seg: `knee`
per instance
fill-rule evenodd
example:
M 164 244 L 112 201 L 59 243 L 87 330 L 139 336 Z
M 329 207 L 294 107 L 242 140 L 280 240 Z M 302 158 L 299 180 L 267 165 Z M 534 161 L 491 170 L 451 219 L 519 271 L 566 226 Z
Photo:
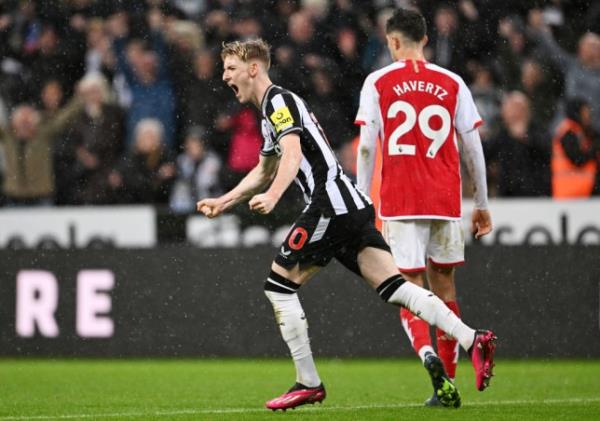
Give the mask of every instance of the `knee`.
M 450 301 L 455 300 L 456 296 L 456 290 L 454 280 L 452 276 L 434 276 L 429 279 L 431 290 L 433 292 L 444 301 Z
M 300 286 L 300 285 L 295 283 L 279 274 L 271 270 L 270 274 L 265 282 L 264 287 L 265 293 L 269 296 L 268 292 L 291 295 L 296 293 Z

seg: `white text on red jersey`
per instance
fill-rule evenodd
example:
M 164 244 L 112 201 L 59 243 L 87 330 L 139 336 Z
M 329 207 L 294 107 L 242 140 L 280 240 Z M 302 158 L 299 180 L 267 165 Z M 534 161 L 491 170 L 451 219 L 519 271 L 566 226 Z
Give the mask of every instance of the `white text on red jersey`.
M 397 84 L 392 88 L 397 95 L 401 96 L 406 93 L 414 91 L 423 92 L 431 94 L 435 96 L 440 100 L 444 100 L 448 93 L 445 89 L 438 85 L 430 82 L 409 80 L 401 83 Z

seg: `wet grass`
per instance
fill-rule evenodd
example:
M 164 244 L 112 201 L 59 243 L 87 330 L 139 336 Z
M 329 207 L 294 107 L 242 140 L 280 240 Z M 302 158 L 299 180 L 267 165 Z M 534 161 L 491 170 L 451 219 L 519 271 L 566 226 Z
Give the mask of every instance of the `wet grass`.
M 329 395 L 324 404 L 299 408 L 293 411 L 273 413 L 263 408 L 265 400 L 280 394 L 294 382 L 293 364 L 287 360 L 244 360 L 224 359 L 152 360 L 58 360 L 0 359 L 0 420 L 92 419 L 97 420 L 133 419 L 214 420 L 304 419 L 315 420 L 423 420 L 440 420 L 479 419 L 492 420 L 523 419 L 600 420 L 600 360 L 580 361 L 499 361 L 491 388 L 482 393 L 475 390 L 472 369 L 465 360 L 460 363 L 457 383 L 462 393 L 463 407 L 458 410 L 422 408 L 422 403 L 431 393 L 426 374 L 415 359 L 401 360 L 318 360 L 318 366 Z

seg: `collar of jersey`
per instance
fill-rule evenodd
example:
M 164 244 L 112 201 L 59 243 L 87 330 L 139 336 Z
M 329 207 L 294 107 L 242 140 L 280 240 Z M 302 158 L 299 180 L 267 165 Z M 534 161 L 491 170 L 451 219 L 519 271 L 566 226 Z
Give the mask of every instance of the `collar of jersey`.
M 263 113 L 264 115 L 265 111 L 265 102 L 271 89 L 272 89 L 276 86 L 275 84 L 271 84 L 267 89 L 261 101 L 261 110 Z

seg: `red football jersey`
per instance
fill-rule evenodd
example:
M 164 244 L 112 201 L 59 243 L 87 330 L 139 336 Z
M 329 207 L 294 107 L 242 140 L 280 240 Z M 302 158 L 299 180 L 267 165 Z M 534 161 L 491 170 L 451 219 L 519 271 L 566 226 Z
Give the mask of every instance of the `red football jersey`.
M 383 152 L 380 215 L 381 219 L 461 219 L 461 190 L 460 163 L 456 133 L 465 133 L 479 126 L 482 122 L 469 90 L 460 76 L 439 66 L 422 61 L 407 60 L 396 62 L 370 74 L 365 81 L 361 94 L 360 105 L 355 124 L 374 125 L 379 131 Z

